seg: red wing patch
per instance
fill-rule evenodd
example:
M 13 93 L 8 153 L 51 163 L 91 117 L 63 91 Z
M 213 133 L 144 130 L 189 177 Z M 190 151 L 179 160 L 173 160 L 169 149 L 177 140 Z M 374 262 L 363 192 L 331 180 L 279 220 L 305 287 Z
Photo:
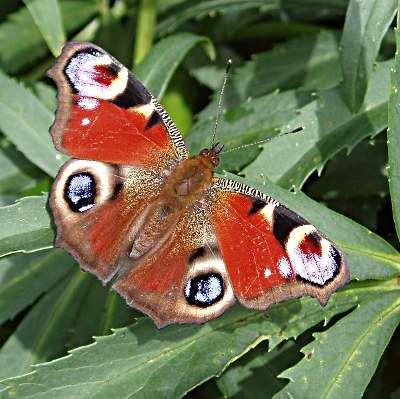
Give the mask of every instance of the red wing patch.
M 140 107 L 124 109 L 110 102 L 84 97 L 77 97 L 76 103 L 71 110 L 72 116 L 64 132 L 61 145 L 64 152 L 76 158 L 96 160 L 113 163 L 140 166 L 155 165 L 160 158 L 173 158 L 171 143 L 164 125 L 160 122 L 149 127 L 149 115 L 145 115 Z
M 229 275 L 236 295 L 239 299 L 252 299 L 262 295 L 273 287 L 281 285 L 294 278 L 292 274 L 279 272 L 279 265 L 291 264 L 285 251 L 274 236 L 268 213 L 273 211 L 273 206 L 269 205 L 263 211 L 250 216 L 249 211 L 252 205 L 251 199 L 240 194 L 220 193 L 221 204 L 213 219 L 220 249 L 228 270 Z
M 46 74 L 57 82 L 59 103 L 55 122 L 51 128 L 51 132 L 55 146 L 59 150 L 73 157 L 136 166 L 167 163 L 173 159 L 184 159 L 188 157 L 184 142 L 176 126 L 162 107 L 130 71 L 102 49 L 89 43 L 76 42 L 66 45 L 56 63 Z
M 282 205 L 261 193 L 259 198 L 251 196 L 250 192 L 257 193 L 257 191 L 246 186 L 232 183 L 232 187 L 238 188 L 246 194 L 224 190 L 217 190 L 218 199 L 214 207 L 213 222 L 220 249 L 225 262 L 234 291 L 239 300 L 248 307 L 263 308 L 287 298 L 310 295 L 315 297 L 324 305 L 333 292 L 347 282 L 349 276 L 346 262 L 337 248 L 312 225 Z M 217 179 L 221 181 L 229 182 L 229 179 Z

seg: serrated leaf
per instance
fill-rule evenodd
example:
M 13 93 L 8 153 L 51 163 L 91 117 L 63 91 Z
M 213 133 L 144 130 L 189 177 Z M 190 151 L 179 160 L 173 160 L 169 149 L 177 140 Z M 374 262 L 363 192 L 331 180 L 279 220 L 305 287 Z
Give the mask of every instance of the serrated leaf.
M 229 367 L 216 381 L 225 398 L 242 399 L 262 399 L 269 398 L 286 385 L 284 381 L 276 378 L 279 372 L 291 366 L 294 358 L 299 357 L 300 348 L 297 342 L 290 340 L 275 348 L 269 353 L 267 344 L 262 343 L 247 353 Z
M 0 128 L 22 153 L 33 163 L 51 176 L 54 176 L 62 164 L 66 161 L 67 157 L 55 150 L 48 130 L 54 119 L 54 115 L 33 95 L 31 91 L 15 81 L 0 73 L 0 86 L 2 89 L 0 92 Z
M 322 323 L 330 318 L 335 324 L 359 305 L 384 296 L 390 291 L 398 290 L 399 253 L 385 241 L 363 228 L 318 206 L 301 194 L 292 195 L 267 184 L 264 189 L 314 223 L 342 249 L 349 263 L 352 278 L 365 281 L 353 281 L 334 294 L 325 308 L 321 308 L 316 300 L 307 298 L 285 302 L 264 312 L 250 311 L 238 306 L 218 320 L 203 326 L 177 326 L 166 332 L 156 330 L 150 320 L 125 329 L 117 336 L 98 340 L 91 346 L 74 351 L 71 356 L 41 366 L 32 374 L 7 381 L 2 388 L 17 384 L 2 395 L 20 397 L 112 397 L 116 396 L 171 397 L 181 396 L 208 379 L 216 377 L 240 358 L 242 368 L 227 383 L 242 394 L 263 394 L 251 378 L 266 381 L 262 371 L 268 363 L 258 363 L 262 350 L 252 356 L 252 350 L 261 340 L 270 339 L 271 355 L 283 346 L 283 341 L 300 335 L 310 337 L 310 327 L 330 333 L 330 329 Z M 338 85 L 341 73 L 338 63 L 337 39 L 331 32 L 339 29 L 348 0 L 305 1 L 280 0 L 273 12 L 262 15 L 273 2 L 264 2 L 265 9 L 247 8 L 250 2 L 237 2 L 237 8 L 229 6 L 229 0 L 213 0 L 217 12 L 201 15 L 199 23 L 194 12 L 183 28 L 211 38 L 219 50 L 222 46 L 248 60 L 249 69 L 236 68 L 242 73 L 231 93 L 239 98 L 234 110 L 227 113 L 228 123 L 238 128 L 234 137 L 226 130 L 226 139 L 250 141 L 246 131 L 254 133 L 253 127 L 262 126 L 261 115 L 268 112 L 260 107 L 254 115 L 245 103 L 247 99 L 263 96 L 276 87 L 304 92 L 304 88 L 318 91 Z M 93 277 L 81 273 L 76 265 L 77 281 L 52 297 L 44 304 L 47 294 L 0 329 L 0 340 L 5 341 L 9 357 L 0 365 L 0 371 L 9 375 L 29 371 L 30 359 L 35 362 L 63 355 L 67 348 L 90 343 L 92 334 L 106 334 L 110 326 L 125 325 L 134 311 L 119 303 L 116 295 L 109 295 L 109 287 L 102 287 Z M 63 17 L 68 32 L 68 21 L 76 26 L 70 33 L 80 32 L 110 44 L 109 50 L 113 55 L 131 53 L 135 10 L 119 0 L 110 8 L 97 0 L 87 2 L 77 1 L 75 11 Z M 26 25 L 8 23 L 4 9 L 0 26 L 0 53 L 16 71 L 29 72 L 29 78 L 39 77 L 48 61 L 46 45 L 40 32 L 29 35 L 30 22 Z M 376 115 L 366 112 L 363 119 L 350 121 L 349 131 L 360 139 L 362 130 L 377 132 Z M 273 47 L 280 40 L 288 51 L 280 56 L 277 50 L 270 65 L 254 57 L 254 51 Z M 390 208 L 381 214 L 377 232 L 392 235 Z M 389 59 L 392 55 L 391 31 L 387 33 L 379 59 Z M 54 95 L 42 89 L 36 96 L 52 113 Z M 75 21 L 84 21 L 85 7 L 94 7 L 97 18 L 85 26 Z M 186 104 L 189 108 L 202 107 L 209 93 L 196 89 L 196 105 Z M 337 143 L 323 143 L 324 158 L 330 159 Z M 212 397 L 206 389 L 211 381 L 187 396 Z M 291 352 L 279 371 L 296 363 L 298 356 Z M 158 68 L 167 82 L 170 76 L 161 63 L 156 67 L 149 65 L 148 74 Z M 336 40 L 322 40 L 323 35 L 309 35 L 320 27 L 331 30 L 325 36 Z M 218 92 L 218 75 L 216 70 L 208 87 Z M 185 14 L 169 14 L 173 23 L 181 24 Z M 199 2 L 185 0 L 186 11 L 198 7 Z M 286 38 L 294 33 L 301 38 L 290 46 Z M 24 248 L 29 239 L 36 237 L 34 229 L 30 236 L 20 242 L 19 248 Z M 324 348 L 324 356 L 334 356 L 336 348 Z M 37 294 L 39 282 L 32 275 L 33 294 Z M 365 218 L 372 218 L 368 208 L 359 207 Z M 199 115 L 215 116 L 216 106 Z M 15 276 L 25 271 L 19 262 L 15 269 Z M 2 37 L 3 27 L 12 25 L 8 35 Z M 239 154 L 239 168 L 246 162 L 246 157 Z M 276 127 L 282 127 L 296 119 L 291 117 Z M 283 159 L 290 158 L 293 148 L 288 148 Z M 300 47 L 302 39 L 309 40 L 309 46 Z M 53 270 L 47 269 L 50 274 L 59 272 L 58 263 Z M 125 331 L 131 340 L 119 340 Z M 24 282 L 28 283 L 30 270 L 26 270 Z M 253 148 L 250 160 L 261 149 Z M 18 283 L 8 298 L 17 294 Z M 383 90 L 377 81 L 376 94 Z M 254 170 L 257 177 L 266 171 Z M 217 11 L 228 5 L 223 15 Z M 369 166 L 379 168 L 373 159 Z M 13 0 L 14 10 L 21 5 Z M 12 274 L 10 265 L 5 280 Z M 92 284 L 79 283 L 89 278 Z M 255 81 L 258 72 L 263 79 Z M 31 214 L 40 210 L 40 203 Z M 272 386 L 274 382 L 269 380 L 264 383 Z M 72 4 L 67 0 L 63 0 L 61 4 Z M 331 111 L 333 121 L 336 110 Z M 239 133 L 240 122 L 244 130 Z M 117 317 L 120 308 L 125 310 Z M 287 382 L 283 378 L 278 384 Z M 350 140 L 353 145 L 359 142 Z
M 394 17 L 397 7 L 397 0 L 388 0 L 384 1 L 370 0 L 350 0 L 344 25 L 341 44 L 342 50 L 342 60 L 343 80 L 346 98 L 352 112 L 357 113 L 362 105 L 376 58 L 383 38 Z
M 284 305 L 276 305 L 266 313 L 236 307 L 227 312 L 223 316 L 204 325 L 170 326 L 162 330 L 157 330 L 149 319 L 139 319 L 137 323 L 131 327 L 116 330 L 112 336 L 97 338 L 94 344 L 71 351 L 69 356 L 50 363 L 36 366 L 34 373 L 1 382 L 10 389 L 1 391 L 0 398 L 31 398 L 50 397 L 56 394 L 58 398 L 73 398 L 78 396 L 82 398 L 107 397 L 144 398 L 153 397 L 174 398 L 182 396 L 194 387 L 220 372 L 231 362 L 261 341 L 270 338 L 272 348 L 284 340 L 297 336 L 307 328 L 333 316 L 349 310 L 355 306 L 359 300 L 368 298 L 377 294 L 377 290 L 370 287 L 359 290 L 345 290 L 335 295 L 324 309 L 314 300 L 291 301 Z M 396 286 L 395 282 L 389 287 L 383 285 L 380 295 Z M 336 348 L 331 348 L 333 355 Z
M 264 140 L 273 137 L 277 134 L 277 127 L 281 126 L 286 120 L 294 118 L 297 114 L 297 109 L 312 101 L 312 96 L 304 93 L 298 93 L 294 91 L 288 91 L 281 93 L 272 93 L 255 99 L 233 108 L 221 115 L 217 133 L 217 140 L 223 143 L 227 150 L 245 144 L 253 143 L 259 140 Z M 212 132 L 215 122 L 211 118 L 209 120 L 197 123 L 191 130 L 186 142 L 192 154 L 200 153 L 198 152 L 211 143 Z M 254 153 L 260 150 L 255 146 L 248 148 L 243 148 L 238 151 L 231 154 L 225 153 L 221 158 L 221 162 L 220 169 L 231 170 L 239 170 L 241 166 L 246 164 L 256 157 Z
M 353 115 L 344 103 L 343 94 L 340 86 L 320 93 L 319 99 L 307 105 L 299 111 L 299 116 L 289 121 L 281 130 L 286 131 L 299 126 L 304 126 L 305 130 L 302 132 L 277 138 L 263 145 L 263 150 L 256 160 L 242 172 L 253 179 L 263 180 L 259 177 L 263 174 L 273 181 L 286 188 L 295 187 L 301 187 L 314 170 L 321 170 L 326 161 L 339 151 L 345 148 L 351 148 L 366 137 L 375 135 L 384 129 L 387 125 L 387 104 L 390 87 L 389 77 L 392 60 L 378 65 L 371 78 L 366 98 L 362 109 L 359 114 Z
M 0 208 L 0 224 L 2 228 L 0 231 L 0 256 L 2 256 L 16 252 L 29 252 L 53 247 L 54 238 L 54 232 L 51 219 L 47 210 L 47 196 L 41 197 L 26 197 L 21 199 L 15 204 Z
M 380 136 L 376 139 L 361 142 L 351 153 L 351 157 L 346 151 L 342 151 L 333 157 L 326 167 L 322 176 L 307 187 L 307 194 L 316 199 L 323 200 L 336 199 L 334 198 L 355 199 L 361 197 L 372 197 L 370 196 L 384 197 L 388 192 L 388 184 L 386 171 L 387 159 L 387 142 Z
M 146 319 L 129 329 L 118 330 L 115 336 L 99 339 L 96 344 L 73 352 L 72 356 L 37 368 L 34 374 L 4 383 L 13 385 L 10 395 L 27 398 L 53 395 L 56 389 L 58 397 L 70 398 L 85 391 L 84 397 L 113 395 L 131 397 L 145 397 L 157 394 L 163 397 L 177 397 L 218 373 L 231 362 L 262 340 L 269 338 L 271 348 L 291 337 L 296 337 L 312 326 L 335 315 L 349 310 L 358 304 L 361 299 L 379 295 L 387 290 L 393 290 L 398 280 L 394 279 L 388 284 L 381 283 L 348 286 L 332 296 L 326 308 L 320 307 L 317 301 L 306 298 L 275 306 L 268 310 L 266 319 L 263 312 L 247 310 L 239 306 L 218 319 L 201 326 L 172 326 L 160 331 L 156 330 L 153 323 Z M 352 276 L 362 279 L 372 277 L 381 278 L 398 276 L 399 254 L 385 242 L 367 231 L 342 217 L 335 216 L 323 207 L 298 194 L 295 199 L 292 194 L 271 185 L 267 190 L 313 222 L 344 249 L 350 265 Z M 62 383 L 57 375 L 63 375 Z
M 214 50 L 213 49 L 210 40 L 203 36 L 199 36 L 189 33 L 180 33 L 169 37 L 155 44 L 138 66 L 134 72 L 143 85 L 157 98 L 161 98 L 174 72 L 188 52 L 195 46 L 202 43 L 210 57 L 213 57 Z
M 90 279 L 85 279 L 85 275 L 77 274 L 77 270 L 70 270 L 67 276 L 56 284 L 52 289 L 33 306 L 14 332 L 3 345 L 0 354 L 0 362 L 1 378 L 6 378 L 14 374 L 22 374 L 28 371 L 31 364 L 40 363 L 65 353 L 65 345 L 67 341 L 71 324 L 75 317 L 90 284 Z M 71 295 L 76 295 L 72 302 Z M 81 283 L 85 281 L 86 285 Z
M 175 7 L 171 7 L 158 24 L 156 31 L 158 35 L 162 36 L 172 32 L 179 28 L 184 24 L 191 20 L 198 21 L 204 18 L 212 16 L 240 13 L 243 15 L 246 11 L 252 11 L 255 15 L 252 19 L 260 17 L 269 12 L 276 12 L 284 14 L 286 18 L 296 18 L 319 21 L 320 19 L 340 17 L 344 14 L 348 0 L 325 0 L 321 3 L 313 0 L 304 0 L 300 2 L 289 0 L 266 0 L 262 1 L 250 0 L 246 1 L 234 0 L 209 0 L 200 2 L 194 1 L 189 1 L 181 2 Z M 235 30 L 236 26 L 230 27 L 229 30 Z M 239 27 L 238 32 L 241 32 Z
M 62 47 L 66 40 L 66 36 L 64 30 L 59 7 L 59 2 L 55 0 L 23 0 L 26 6 L 52 53 L 56 56 L 61 52 Z
M 240 104 L 244 104 L 249 98 L 255 98 L 277 90 L 287 90 L 300 88 L 304 90 L 323 90 L 337 85 L 341 79 L 341 72 L 339 66 L 339 53 L 338 49 L 339 37 L 333 32 L 323 31 L 318 34 L 289 40 L 282 44 L 277 45 L 271 50 L 255 54 L 252 59 L 246 62 L 243 66 L 237 67 L 233 63 L 232 74 L 225 89 L 222 106 L 229 109 Z M 219 99 L 220 83 L 217 88 L 212 101 L 198 115 L 199 123 L 215 116 Z M 222 82 L 223 74 L 221 73 L 220 82 Z
M 118 319 L 123 318 L 125 322 L 132 323 L 135 313 L 128 310 L 122 299 L 118 298 L 118 306 L 106 306 L 110 303 L 109 298 L 116 298 L 116 294 L 107 290 L 92 276 L 79 271 L 77 265 L 71 272 L 71 268 L 65 268 L 68 274 L 32 307 L 14 332 L 3 346 L 0 352 L 0 361 L 1 379 L 17 374 L 22 374 L 29 371 L 31 364 L 43 362 L 65 354 L 66 349 L 74 345 L 82 345 L 90 342 L 93 335 L 105 334 L 109 333 L 109 319 L 113 319 L 118 326 Z M 64 259 L 69 261 L 70 265 L 76 263 L 64 253 Z M 66 265 L 56 265 L 61 267 Z
M 389 110 L 388 145 L 389 163 L 388 167 L 389 181 L 389 185 L 391 197 L 393 217 L 397 233 L 398 240 L 400 237 L 400 161 L 400 109 L 399 105 L 400 101 L 400 60 L 399 56 L 400 46 L 400 35 L 399 31 L 400 27 L 400 17 L 398 12 L 397 18 L 396 39 L 396 47 L 397 49 L 393 69 L 391 75 L 391 89 L 389 101 Z
M 210 15 L 210 13 L 213 13 L 242 10 L 250 8 L 263 9 L 278 9 L 281 2 L 277 0 L 261 1 L 262 0 L 255 1 L 253 0 L 244 2 L 240 0 L 208 0 L 210 1 L 192 2 L 185 2 L 170 10 L 167 17 L 165 17 L 157 24 L 156 31 L 158 35 L 163 36 L 176 30 L 179 26 L 192 19 L 200 19 Z
M 50 288 L 59 280 L 71 270 L 71 266 L 76 264 L 63 250 L 51 250 L 28 254 L 17 254 L 5 257 L 0 259 L 0 323 L 12 318 Z
M 380 358 L 393 333 L 400 321 L 400 302 L 399 287 L 397 290 L 381 293 L 371 300 L 361 303 L 357 309 L 347 316 L 339 321 L 326 332 L 315 334 L 315 341 L 305 347 L 302 351 L 306 356 L 299 364 L 281 374 L 280 377 L 286 378 L 291 381 L 287 386 L 274 396 L 274 398 L 330 398 L 335 399 L 340 397 L 353 398 L 360 398 L 374 373 Z

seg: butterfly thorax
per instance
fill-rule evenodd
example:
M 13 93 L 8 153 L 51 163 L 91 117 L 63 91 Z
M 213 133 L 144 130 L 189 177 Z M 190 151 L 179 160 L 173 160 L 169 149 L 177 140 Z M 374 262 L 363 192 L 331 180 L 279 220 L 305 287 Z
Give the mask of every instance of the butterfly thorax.
M 173 229 L 183 213 L 196 204 L 210 187 L 212 183 L 213 173 L 215 166 L 210 156 L 199 154 L 199 156 L 190 158 L 182 161 L 173 169 L 168 176 L 156 201 L 148 207 L 146 214 L 139 229 L 138 229 L 133 241 L 130 257 L 137 259 L 155 249 L 167 240 Z

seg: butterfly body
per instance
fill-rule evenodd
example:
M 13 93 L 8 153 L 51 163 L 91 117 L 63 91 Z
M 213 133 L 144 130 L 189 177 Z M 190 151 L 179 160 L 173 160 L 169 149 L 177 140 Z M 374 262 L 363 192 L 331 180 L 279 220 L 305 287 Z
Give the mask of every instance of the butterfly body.
M 199 155 L 198 157 L 188 158 L 177 165 L 166 178 L 158 197 L 146 212 L 146 215 L 133 240 L 132 250 L 130 254 L 131 258 L 139 258 L 156 246 L 163 243 L 178 221 L 182 216 L 183 213 L 195 207 L 201 207 L 201 203 L 202 199 L 210 188 L 212 183 L 214 167 L 215 167 L 210 156 Z
M 339 249 L 312 225 L 267 195 L 242 183 L 213 175 L 223 147 L 217 144 L 193 157 L 189 156 L 182 137 L 171 119 L 159 103 L 127 69 L 102 49 L 91 43 L 68 43 L 55 65 L 47 74 L 57 82 L 59 105 L 51 132 L 56 148 L 72 157 L 61 169 L 53 185 L 50 202 L 57 228 L 56 245 L 63 247 L 77 259 L 83 269 L 94 274 L 104 283 L 113 280 L 113 287 L 130 305 L 150 315 L 159 328 L 171 323 L 204 322 L 220 315 L 237 300 L 249 308 L 265 309 L 272 304 L 288 298 L 311 295 L 324 304 L 335 290 L 346 282 L 349 276 L 346 262 Z

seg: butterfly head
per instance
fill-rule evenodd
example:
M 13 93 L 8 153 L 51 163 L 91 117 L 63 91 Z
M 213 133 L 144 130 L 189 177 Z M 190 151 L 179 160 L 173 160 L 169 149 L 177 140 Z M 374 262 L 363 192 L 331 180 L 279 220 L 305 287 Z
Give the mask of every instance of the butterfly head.
M 203 157 L 209 160 L 212 165 L 213 165 L 215 169 L 218 165 L 219 163 L 219 157 L 224 147 L 225 146 L 221 145 L 219 142 L 212 145 L 211 148 L 204 149 L 200 151 L 199 156 L 199 157 Z

